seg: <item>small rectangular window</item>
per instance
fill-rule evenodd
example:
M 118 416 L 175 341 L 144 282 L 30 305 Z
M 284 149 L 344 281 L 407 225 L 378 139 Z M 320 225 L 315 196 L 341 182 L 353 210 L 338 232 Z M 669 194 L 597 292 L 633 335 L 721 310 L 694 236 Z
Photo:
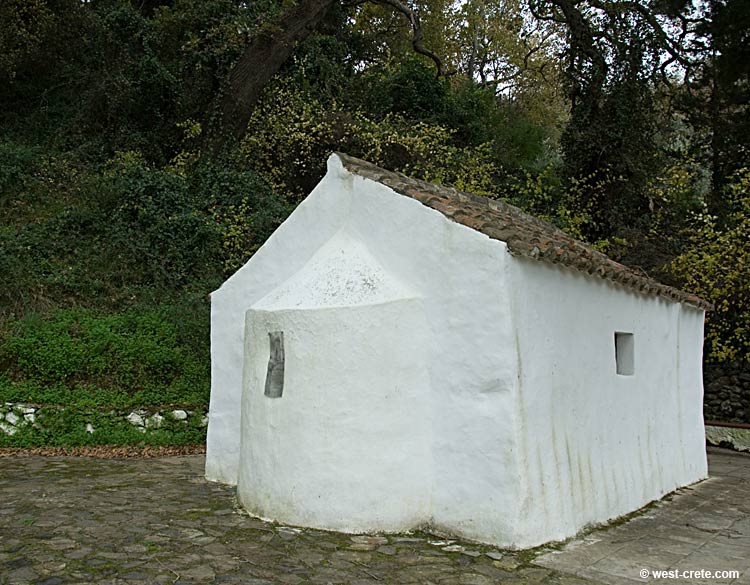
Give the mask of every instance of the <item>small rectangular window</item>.
M 265 396 L 271 398 L 277 398 L 281 397 L 283 393 L 284 377 L 284 360 L 285 362 L 283 332 L 279 331 L 277 332 L 269 332 L 269 341 L 270 349 L 268 366 L 264 392 Z
M 633 333 L 621 332 L 614 332 L 616 366 L 616 371 L 618 375 L 634 375 L 634 337 Z

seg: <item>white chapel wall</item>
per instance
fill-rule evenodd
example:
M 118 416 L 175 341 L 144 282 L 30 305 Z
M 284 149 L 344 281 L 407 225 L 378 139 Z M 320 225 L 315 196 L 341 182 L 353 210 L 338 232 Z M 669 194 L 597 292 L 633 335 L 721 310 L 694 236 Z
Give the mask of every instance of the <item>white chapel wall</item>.
M 518 402 L 525 499 L 523 506 L 526 533 L 519 543 L 529 546 L 570 537 L 587 524 L 598 523 L 629 513 L 673 490 L 707 477 L 703 434 L 701 361 L 703 311 L 625 290 L 603 280 L 589 278 L 573 271 L 518 259 L 513 261 L 514 316 L 521 371 Z M 614 332 L 633 333 L 634 370 L 632 375 L 617 374 Z

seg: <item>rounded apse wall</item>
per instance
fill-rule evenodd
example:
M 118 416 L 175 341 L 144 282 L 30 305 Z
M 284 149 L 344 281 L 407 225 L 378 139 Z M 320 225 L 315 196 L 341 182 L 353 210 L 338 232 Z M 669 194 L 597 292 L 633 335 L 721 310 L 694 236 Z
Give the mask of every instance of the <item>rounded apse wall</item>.
M 429 520 L 431 475 L 430 430 L 426 360 L 428 336 L 420 299 L 408 298 L 373 304 L 306 309 L 249 310 L 246 315 L 241 443 L 238 494 L 240 502 L 252 514 L 290 524 L 353 532 L 374 530 L 395 531 L 413 528 Z

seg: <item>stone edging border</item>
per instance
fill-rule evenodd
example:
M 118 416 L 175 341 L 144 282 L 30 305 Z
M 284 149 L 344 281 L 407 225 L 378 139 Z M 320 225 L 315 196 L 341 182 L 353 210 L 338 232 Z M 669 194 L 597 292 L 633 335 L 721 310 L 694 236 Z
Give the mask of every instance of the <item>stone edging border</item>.
M 186 423 L 190 420 L 199 417 L 198 426 L 205 427 L 208 423 L 208 416 L 206 410 L 164 409 L 153 411 L 141 409 L 136 410 L 112 411 L 116 416 L 125 420 L 137 428 L 139 432 L 145 433 L 149 430 L 157 429 L 161 427 L 166 418 Z M 40 409 L 51 407 L 32 404 L 5 402 L 0 405 L 0 433 L 7 435 L 13 435 L 22 428 L 32 426 L 39 428 L 37 416 Z M 84 427 L 87 433 L 92 434 L 97 431 L 91 422 L 87 422 Z M 60 410 L 65 410 L 65 406 L 56 406 Z

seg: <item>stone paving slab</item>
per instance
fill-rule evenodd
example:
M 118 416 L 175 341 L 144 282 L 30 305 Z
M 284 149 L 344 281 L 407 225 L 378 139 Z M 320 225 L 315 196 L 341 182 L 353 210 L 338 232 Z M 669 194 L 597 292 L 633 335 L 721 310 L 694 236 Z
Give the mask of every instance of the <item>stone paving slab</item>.
M 280 526 L 252 518 L 235 508 L 234 489 L 203 480 L 204 456 L 198 455 L 146 459 L 106 460 L 76 457 L 8 457 L 0 459 L 0 585 L 32 584 L 55 585 L 74 583 L 139 584 L 208 582 L 251 585 L 352 584 L 488 585 L 492 583 L 578 585 L 597 583 L 636 583 L 641 568 L 666 569 L 674 567 L 731 569 L 744 566 L 745 574 L 737 580 L 693 580 L 689 582 L 750 584 L 748 561 L 750 546 L 750 456 L 710 452 L 712 479 L 684 490 L 623 525 L 597 530 L 557 551 L 549 549 L 515 553 L 419 533 L 383 536 L 357 536 Z
M 347 584 L 358 585 L 408 584 L 445 585 L 535 584 L 584 585 L 590 581 L 532 565 L 533 555 L 508 553 L 488 547 L 440 539 L 426 534 L 408 534 L 384 537 L 356 536 L 279 526 L 253 519 L 235 508 L 234 489 L 203 480 L 204 457 L 195 455 L 149 459 L 107 460 L 71 457 L 7 457 L 0 459 L 0 585 L 23 584 L 58 585 L 71 583 L 144 584 L 206 582 L 251 585 Z
M 560 550 L 543 554 L 535 559 L 535 564 L 602 583 L 618 585 L 652 582 L 666 583 L 746 584 L 750 585 L 750 455 L 709 447 L 709 479 L 679 491 L 651 506 L 627 522 L 594 531 L 582 538 L 570 542 Z M 680 577 L 655 578 L 653 573 L 642 579 L 640 571 L 680 571 Z M 711 570 L 711 576 L 685 576 L 685 571 Z M 715 571 L 733 571 L 739 572 L 739 577 L 716 577 Z

